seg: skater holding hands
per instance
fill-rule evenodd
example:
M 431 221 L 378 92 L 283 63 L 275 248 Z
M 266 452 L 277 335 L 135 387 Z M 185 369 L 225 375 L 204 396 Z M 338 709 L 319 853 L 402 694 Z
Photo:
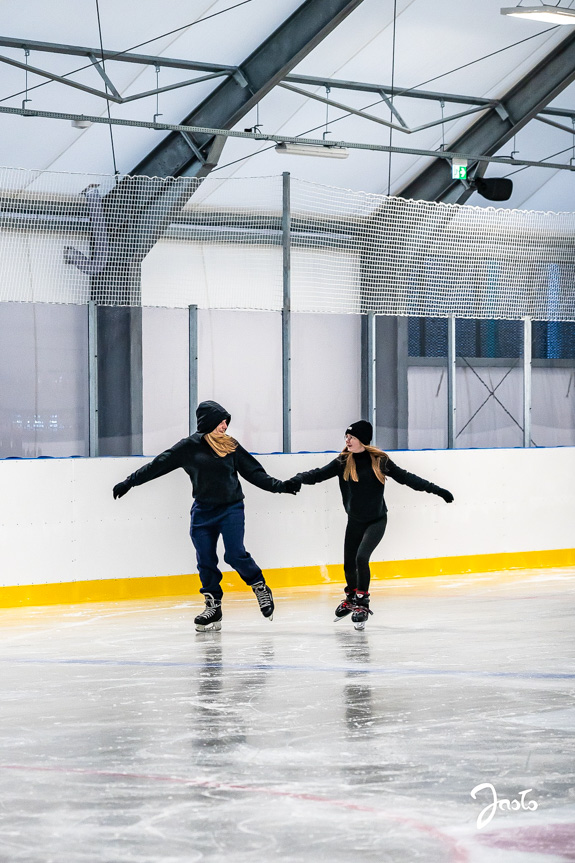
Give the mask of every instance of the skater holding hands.
M 338 606 L 335 612 L 337 620 L 351 614 L 356 629 L 363 629 L 369 615 L 370 557 L 384 535 L 387 522 L 387 509 L 384 498 L 385 483 L 387 476 L 417 491 L 423 491 L 441 496 L 447 504 L 455 500 L 450 492 L 397 466 L 384 451 L 370 445 L 372 438 L 372 425 L 363 419 L 348 426 L 345 433 L 345 448 L 336 458 L 324 467 L 300 473 L 293 477 L 293 481 L 307 485 L 312 485 L 338 476 L 344 507 L 348 516 L 344 545 L 345 598 Z
M 196 410 L 197 432 L 180 441 L 116 485 L 113 490 L 114 499 L 120 498 L 132 488 L 162 476 L 178 468 L 183 468 L 190 477 L 194 502 L 191 511 L 190 535 L 196 551 L 199 574 L 202 586 L 200 592 L 205 598 L 205 610 L 195 618 L 196 629 L 201 632 L 208 628 L 221 630 L 223 592 L 221 586 L 222 573 L 219 569 L 216 549 L 219 536 L 222 535 L 225 549 L 224 560 L 237 571 L 246 584 L 251 586 L 264 617 L 272 619 L 274 608 L 272 592 L 266 583 L 262 571 L 244 547 L 244 496 L 239 480 L 238 474 L 261 489 L 274 493 L 297 494 L 302 484 L 296 479 L 281 481 L 268 475 L 260 463 L 226 432 L 232 416 L 215 401 L 203 401 Z

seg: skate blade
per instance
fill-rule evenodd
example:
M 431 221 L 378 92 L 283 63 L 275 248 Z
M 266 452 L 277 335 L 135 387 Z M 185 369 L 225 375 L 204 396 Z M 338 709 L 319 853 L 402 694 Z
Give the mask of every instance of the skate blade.
M 363 631 L 365 628 L 365 621 L 362 621 L 354 623 L 354 626 L 355 630 L 359 631 Z
M 217 622 L 206 625 L 196 624 L 195 628 L 197 632 L 216 631 L 221 631 L 222 626 L 221 622 Z

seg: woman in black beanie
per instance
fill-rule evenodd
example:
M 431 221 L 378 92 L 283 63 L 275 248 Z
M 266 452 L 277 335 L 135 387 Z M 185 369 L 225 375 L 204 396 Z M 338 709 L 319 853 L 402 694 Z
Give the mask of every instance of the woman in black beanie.
M 387 521 L 387 509 L 384 498 L 384 487 L 387 476 L 417 491 L 425 491 L 442 497 L 447 504 L 455 500 L 449 491 L 398 467 L 384 451 L 370 445 L 372 437 L 372 425 L 364 420 L 360 420 L 347 427 L 345 434 L 345 448 L 336 458 L 324 467 L 300 473 L 293 477 L 294 481 L 307 485 L 312 485 L 338 476 L 344 507 L 348 516 L 344 545 L 345 598 L 336 609 L 336 620 L 351 614 L 356 629 L 364 629 L 369 613 L 370 557 L 384 535 Z
M 190 477 L 194 502 L 191 511 L 191 539 L 195 546 L 202 593 L 205 600 L 205 609 L 194 620 L 198 632 L 209 628 L 221 630 L 222 574 L 218 567 L 217 546 L 218 538 L 222 536 L 225 549 L 224 559 L 253 590 L 263 616 L 272 619 L 274 608 L 272 592 L 266 583 L 262 571 L 244 547 L 244 496 L 239 480 L 238 474 L 261 489 L 275 493 L 297 493 L 302 485 L 295 480 L 281 481 L 268 475 L 261 464 L 233 438 L 226 434 L 232 416 L 215 401 L 203 401 L 196 410 L 197 432 L 180 441 L 116 485 L 113 490 L 114 499 L 120 498 L 132 488 L 164 475 L 178 468 L 183 468 Z

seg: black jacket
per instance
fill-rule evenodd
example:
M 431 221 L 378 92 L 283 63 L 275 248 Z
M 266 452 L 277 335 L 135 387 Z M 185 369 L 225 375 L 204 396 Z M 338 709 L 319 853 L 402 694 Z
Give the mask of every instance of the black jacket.
M 140 485 L 164 475 L 178 468 L 183 468 L 191 479 L 193 497 L 200 503 L 208 505 L 228 505 L 242 500 L 244 496 L 239 480 L 238 474 L 261 489 L 275 493 L 285 491 L 285 483 L 268 475 L 261 464 L 239 444 L 235 451 L 223 457 L 217 455 L 204 438 L 204 434 L 211 432 L 225 419 L 230 422 L 231 417 L 220 404 L 212 401 L 201 402 L 196 412 L 198 431 L 189 437 L 183 439 L 129 476 L 126 481 L 132 486 Z
M 323 467 L 300 473 L 293 477 L 307 486 L 322 482 L 331 478 L 338 477 L 344 506 L 348 516 L 358 521 L 368 522 L 381 518 L 388 512 L 384 497 L 384 486 L 377 478 L 373 470 L 369 453 L 365 451 L 354 455 L 359 481 L 343 480 L 345 461 L 341 455 Z M 438 486 L 399 467 L 385 454 L 380 460 L 382 472 L 396 481 L 415 490 L 438 494 L 442 490 Z

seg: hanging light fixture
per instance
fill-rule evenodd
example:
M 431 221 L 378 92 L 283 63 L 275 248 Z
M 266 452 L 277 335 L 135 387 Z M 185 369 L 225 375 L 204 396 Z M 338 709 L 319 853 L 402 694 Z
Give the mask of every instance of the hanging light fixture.
M 345 148 L 335 145 L 316 145 L 302 144 L 295 142 L 281 142 L 276 145 L 275 150 L 277 154 L 308 156 L 346 159 L 350 152 Z
M 503 15 L 528 19 L 536 22 L 575 26 L 575 9 L 569 9 L 564 7 L 546 4 L 536 6 L 519 6 L 501 8 L 500 12 Z

